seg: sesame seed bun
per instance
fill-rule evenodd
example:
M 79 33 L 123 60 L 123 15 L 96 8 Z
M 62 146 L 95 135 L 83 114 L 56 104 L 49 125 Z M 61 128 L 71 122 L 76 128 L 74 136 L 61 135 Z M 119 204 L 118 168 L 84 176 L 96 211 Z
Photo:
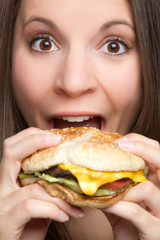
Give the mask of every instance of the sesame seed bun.
M 104 171 L 137 171 L 145 168 L 145 163 L 143 159 L 130 153 L 128 153 L 119 148 L 115 142 L 118 138 L 122 137 L 122 135 L 115 133 L 104 132 L 98 129 L 89 127 L 75 127 L 77 128 L 55 129 L 49 130 L 53 133 L 58 134 L 62 136 L 62 142 L 57 146 L 39 151 L 23 160 L 22 164 L 22 168 L 25 173 L 30 174 L 39 171 L 43 171 L 49 168 L 57 165 L 61 163 L 70 163 L 79 165 L 93 170 Z

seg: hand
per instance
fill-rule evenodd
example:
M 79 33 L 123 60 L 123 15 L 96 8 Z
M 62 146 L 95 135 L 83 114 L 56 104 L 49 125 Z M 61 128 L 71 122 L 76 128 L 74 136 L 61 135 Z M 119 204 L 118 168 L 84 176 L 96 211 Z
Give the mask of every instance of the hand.
M 118 140 L 117 142 L 122 149 L 140 156 L 148 163 L 149 169 L 148 181 L 143 182 L 132 188 L 127 194 L 122 201 L 120 201 L 109 208 L 103 210 L 111 223 L 116 240 L 120 240 L 125 239 L 130 240 L 134 240 L 138 239 L 143 240 L 160 240 L 160 188 L 159 190 L 160 182 L 160 146 L 158 142 L 154 140 L 145 137 L 138 134 L 128 134 L 128 135 Z
M 77 218 L 81 216 L 82 212 L 81 208 L 74 207 L 62 200 L 49 196 L 43 188 L 37 184 L 33 184 L 25 187 L 20 187 L 17 180 L 19 172 L 20 172 L 22 159 L 40 149 L 50 147 L 61 142 L 55 134 L 35 128 L 30 128 L 21 132 L 16 135 L 5 140 L 4 147 L 3 156 L 0 167 L 0 235 L 1 240 L 42 240 L 45 236 L 51 220 L 62 222 L 69 220 L 69 215 Z

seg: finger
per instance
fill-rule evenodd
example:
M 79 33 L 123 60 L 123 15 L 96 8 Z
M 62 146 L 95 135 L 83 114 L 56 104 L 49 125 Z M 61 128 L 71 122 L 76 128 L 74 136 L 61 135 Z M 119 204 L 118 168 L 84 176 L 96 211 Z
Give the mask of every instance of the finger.
M 149 171 L 147 177 L 147 179 L 153 183 L 155 183 L 153 184 L 159 188 L 160 186 L 160 182 L 158 180 L 157 182 L 156 170 L 155 166 L 151 164 L 147 163 L 148 167 L 149 167 Z
M 19 239 L 19 238 L 22 234 L 24 228 L 27 223 L 32 219 L 44 219 L 48 220 L 49 219 L 57 221 L 62 222 L 68 221 L 69 218 L 67 214 L 61 210 L 55 205 L 44 202 L 43 202 L 36 200 L 31 199 L 21 204 L 20 204 L 10 212 L 6 213 L 1 212 L 1 222 L 0 220 L 1 226 L 0 231 L 0 235 L 2 239 L 10 239 L 11 235 L 13 239 Z
M 31 127 L 29 128 L 28 128 L 19 132 L 16 134 L 6 139 L 9 145 L 11 145 L 15 143 L 20 141 L 21 140 L 27 135 L 37 134 L 42 132 L 44 130 L 38 129 L 40 128 Z
M 159 142 L 153 139 L 151 139 L 145 136 L 135 133 L 132 133 L 128 134 L 121 138 L 115 141 L 118 143 L 121 142 L 142 142 L 152 146 L 159 149 L 160 145 L 159 147 Z
M 23 159 L 24 158 L 30 155 L 40 149 L 47 148 L 51 147 L 61 142 L 60 136 L 59 136 L 52 133 L 45 134 L 41 133 L 39 134 L 34 134 L 24 137 L 22 140 L 11 145 L 6 142 L 5 146 L 4 147 L 4 152 L 1 164 L 0 171 L 0 181 L 1 183 L 4 187 L 3 188 L 11 186 L 16 185 L 16 180 L 20 171 L 21 167 L 21 163 Z
M 54 221 L 64 222 L 69 220 L 69 216 L 55 205 L 54 204 L 38 200 L 30 199 L 18 205 L 11 211 L 4 215 L 1 219 L 1 229 L 5 229 L 3 230 L 11 233 L 19 230 L 20 229 L 22 231 L 25 225 L 32 219 L 38 218 L 56 220 Z
M 149 208 L 153 215 L 154 215 L 160 218 L 160 192 L 158 188 L 151 182 L 150 181 L 146 181 L 139 184 L 130 190 L 126 195 L 123 200 L 128 201 L 130 201 L 138 203 L 144 202 L 147 207 L 148 208 Z
M 83 217 L 84 215 L 83 210 L 78 207 L 73 206 L 65 201 L 61 200 L 62 199 L 52 197 L 46 192 L 44 188 L 43 188 L 38 184 L 32 184 L 25 187 L 23 187 L 9 195 L 9 197 L 5 198 L 5 206 L 2 208 L 6 211 L 10 211 L 22 202 L 24 202 L 30 199 L 40 200 L 42 201 L 49 202 L 56 205 L 57 206 L 63 211 L 64 211 L 71 216 L 76 218 Z
M 119 201 L 111 207 L 108 208 L 103 211 L 106 211 L 128 220 L 132 222 L 138 229 L 139 230 L 141 235 L 143 235 L 143 240 L 144 238 L 147 239 L 157 240 L 159 239 L 158 236 L 160 236 L 160 221 L 154 216 L 141 207 L 137 204 L 133 203 L 134 202 Z M 153 233 L 154 231 L 155 235 L 153 237 Z
M 155 167 L 160 168 L 160 160 L 159 162 L 160 156 L 160 148 L 157 147 L 157 145 L 155 146 L 149 144 L 145 142 L 141 142 L 127 141 L 125 142 L 118 142 L 119 147 L 124 150 L 135 154 L 141 157 L 147 161 L 149 163 L 154 165 Z
M 133 153 L 142 157 L 147 163 L 149 167 L 149 172 L 148 179 L 150 179 L 152 181 L 158 186 L 160 184 L 156 181 L 158 177 L 158 179 L 160 183 L 160 160 L 159 162 L 160 156 L 160 145 L 158 141 L 148 138 L 139 134 L 133 133 L 131 133 L 117 140 L 116 142 L 119 146 L 121 148 L 126 151 Z M 157 177 L 157 178 L 156 179 L 155 176 Z

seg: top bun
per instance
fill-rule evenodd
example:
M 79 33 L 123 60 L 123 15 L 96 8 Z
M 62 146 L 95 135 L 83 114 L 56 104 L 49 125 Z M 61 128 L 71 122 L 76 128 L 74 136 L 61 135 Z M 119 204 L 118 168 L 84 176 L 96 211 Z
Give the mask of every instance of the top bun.
M 57 165 L 61 163 L 70 163 L 78 165 L 89 168 L 94 170 L 103 171 L 137 171 L 145 168 L 145 163 L 143 159 L 130 153 L 126 152 L 119 148 L 115 141 L 123 135 L 116 133 L 104 132 L 98 129 L 90 127 L 70 127 L 72 128 L 58 129 L 51 129 L 50 132 L 61 135 L 62 137 L 62 141 L 60 144 L 50 148 L 38 151 L 34 154 L 24 159 L 22 163 L 22 168 L 24 172 L 29 174 L 38 171 L 43 171 L 53 166 Z

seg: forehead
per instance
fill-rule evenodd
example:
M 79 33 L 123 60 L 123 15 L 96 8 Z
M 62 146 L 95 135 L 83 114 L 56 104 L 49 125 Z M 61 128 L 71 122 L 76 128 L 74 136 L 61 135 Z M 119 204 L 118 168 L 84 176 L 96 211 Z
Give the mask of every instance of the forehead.
M 19 18 L 25 22 L 27 20 L 35 16 L 39 16 L 45 18 L 58 22 L 59 26 L 63 26 L 69 24 L 73 26 L 80 27 L 89 25 L 89 26 L 93 25 L 97 26 L 105 21 L 109 21 L 115 19 L 126 21 L 133 25 L 132 13 L 130 7 L 128 0 L 44 0 L 22 0 L 19 14 Z

